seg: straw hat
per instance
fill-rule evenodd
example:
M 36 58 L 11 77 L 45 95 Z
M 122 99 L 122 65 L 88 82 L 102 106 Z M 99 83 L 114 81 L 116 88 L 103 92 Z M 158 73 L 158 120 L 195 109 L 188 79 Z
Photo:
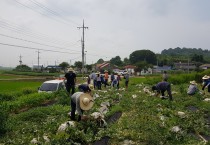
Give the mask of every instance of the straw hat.
M 68 68 L 69 73 L 70 72 L 73 72 L 74 71 L 73 68 Z
M 209 76 L 205 75 L 205 76 L 201 78 L 203 79 L 209 79 Z
M 190 80 L 190 84 L 196 85 L 197 84 L 195 80 L 191 81 Z
M 94 90 L 94 86 L 91 84 L 89 84 L 89 88 L 92 90 Z
M 88 94 L 84 93 L 80 95 L 80 106 L 82 110 L 88 110 L 92 108 L 93 104 L 93 100 L 92 96 L 91 96 Z
M 104 72 L 108 72 L 106 69 Z

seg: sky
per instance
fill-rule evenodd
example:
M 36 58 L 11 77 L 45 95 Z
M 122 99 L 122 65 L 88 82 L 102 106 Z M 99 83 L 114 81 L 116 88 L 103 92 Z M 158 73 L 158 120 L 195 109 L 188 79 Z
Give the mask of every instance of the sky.
M 82 61 L 82 47 L 81 43 L 82 35 L 82 29 L 77 28 L 83 26 L 84 19 L 84 26 L 89 28 L 84 30 L 85 52 L 85 56 L 86 64 L 91 64 L 96 62 L 101 58 L 106 61 L 119 55 L 123 60 L 136 50 L 150 50 L 156 53 L 161 53 L 162 50 L 166 49 L 179 47 L 210 49 L 210 0 L 58 0 L 0 0 L 0 66 L 7 67 L 15 67 L 20 64 L 18 60 L 22 59 L 22 63 L 31 67 L 35 64 L 41 64 L 45 66 L 50 65 L 57 65 L 63 62 L 67 62 L 72 65 L 76 61 Z

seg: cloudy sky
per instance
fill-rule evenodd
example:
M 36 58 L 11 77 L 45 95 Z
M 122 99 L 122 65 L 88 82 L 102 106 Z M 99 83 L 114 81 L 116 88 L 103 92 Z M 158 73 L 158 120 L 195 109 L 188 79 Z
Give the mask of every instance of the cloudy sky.
M 0 0 L 0 66 L 5 66 L 14 67 L 19 64 L 20 56 L 24 64 L 31 66 L 38 63 L 38 53 L 39 55 L 39 63 L 45 65 L 53 65 L 58 64 L 64 61 L 72 64 L 76 61 L 81 61 L 81 46 L 82 30 L 77 27 L 81 27 L 84 19 L 85 25 L 89 29 L 85 29 L 85 42 L 86 60 L 87 64 L 95 63 L 100 58 L 108 60 L 116 56 L 120 56 L 122 60 L 136 50 L 148 49 L 156 53 L 161 53 L 162 50 L 170 48 L 182 47 L 210 49 L 210 0 L 58 0 Z

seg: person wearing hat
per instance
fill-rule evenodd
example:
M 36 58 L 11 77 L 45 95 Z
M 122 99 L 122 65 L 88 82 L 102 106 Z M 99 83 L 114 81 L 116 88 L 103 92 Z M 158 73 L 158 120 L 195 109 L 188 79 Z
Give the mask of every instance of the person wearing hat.
M 173 100 L 171 92 L 171 87 L 170 83 L 167 82 L 163 80 L 164 81 L 160 82 L 154 86 L 152 87 L 152 91 L 156 91 L 154 90 L 158 91 L 156 92 L 156 96 L 157 96 L 161 93 L 163 95 L 160 97 L 164 99 L 165 97 L 164 93 L 166 90 L 169 96 L 170 101 L 172 101 Z
M 65 74 L 64 83 L 66 79 L 67 80 L 66 85 L 66 89 L 69 94 L 74 94 L 75 92 L 76 77 L 76 75 L 73 70 L 72 68 L 69 68 L 67 73 Z
M 203 83 L 202 82 L 203 87 L 202 85 L 202 89 L 204 92 L 205 87 L 208 87 L 208 92 L 210 92 L 210 77 L 206 75 L 202 77 Z
M 167 71 L 164 71 L 162 76 L 164 81 L 167 81 L 168 80 L 168 76 Z
M 190 84 L 187 91 L 187 94 L 191 96 L 195 94 L 195 93 L 199 91 L 197 85 L 197 83 L 193 80 L 194 81 L 190 81 Z
M 74 93 L 71 97 L 71 111 L 70 115 L 71 114 L 70 118 L 73 120 L 76 120 L 75 116 L 75 112 L 77 111 L 79 116 L 78 115 L 78 120 L 76 121 L 79 121 L 87 119 L 87 116 L 83 115 L 84 111 L 90 110 L 92 108 L 93 104 L 93 98 L 90 94 L 81 92 L 78 92 Z

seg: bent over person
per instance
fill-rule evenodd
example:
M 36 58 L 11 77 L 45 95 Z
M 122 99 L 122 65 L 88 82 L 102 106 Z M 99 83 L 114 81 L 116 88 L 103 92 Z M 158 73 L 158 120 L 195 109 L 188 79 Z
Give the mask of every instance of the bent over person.
M 86 93 L 81 92 L 78 92 L 74 93 L 71 97 L 71 117 L 69 117 L 73 120 L 76 120 L 75 113 L 77 111 L 79 116 L 78 117 L 78 121 L 85 120 L 87 119 L 87 116 L 83 115 L 83 112 L 87 110 L 90 110 L 92 108 L 93 104 L 93 100 L 92 96 Z
M 166 98 L 165 97 L 164 93 L 166 90 L 169 96 L 169 99 L 172 101 L 173 100 L 171 92 L 171 87 L 170 83 L 166 82 L 167 81 L 164 81 L 160 82 L 156 85 L 152 87 L 152 91 L 156 90 L 157 92 L 156 96 L 158 96 L 161 92 L 162 98 Z

